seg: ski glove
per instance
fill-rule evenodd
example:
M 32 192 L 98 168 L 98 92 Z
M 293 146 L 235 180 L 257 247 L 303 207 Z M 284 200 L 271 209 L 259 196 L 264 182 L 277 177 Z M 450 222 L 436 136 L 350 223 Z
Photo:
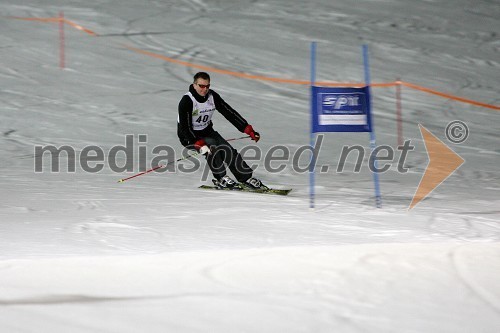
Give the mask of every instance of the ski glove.
M 203 155 L 207 154 L 211 154 L 211 151 L 209 147 L 208 147 L 203 139 L 200 139 L 194 143 L 194 146 L 197 151 L 201 154 Z
M 244 128 L 244 133 L 250 136 L 253 141 L 258 142 L 260 138 L 260 134 L 259 133 L 254 131 L 252 126 L 251 125 L 247 125 L 245 129 Z

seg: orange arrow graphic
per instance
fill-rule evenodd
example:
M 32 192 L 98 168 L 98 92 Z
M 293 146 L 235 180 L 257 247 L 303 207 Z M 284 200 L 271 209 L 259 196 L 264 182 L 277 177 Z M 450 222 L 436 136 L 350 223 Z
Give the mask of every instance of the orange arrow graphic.
M 425 145 L 429 159 L 429 163 L 421 180 L 416 192 L 410 205 L 409 210 L 413 208 L 426 197 L 466 161 L 458 155 L 423 126 L 420 123 L 419 126 Z

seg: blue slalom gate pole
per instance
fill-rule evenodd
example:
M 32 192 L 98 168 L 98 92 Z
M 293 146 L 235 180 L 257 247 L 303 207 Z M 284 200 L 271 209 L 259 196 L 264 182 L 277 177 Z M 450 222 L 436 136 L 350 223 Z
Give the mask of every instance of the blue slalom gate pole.
M 365 76 L 365 83 L 368 87 L 370 99 L 371 99 L 371 90 L 370 86 L 371 82 L 369 64 L 368 51 L 368 47 L 365 43 L 363 46 L 363 57 Z M 379 180 L 379 176 L 376 170 L 378 170 L 377 164 L 377 160 L 375 158 L 374 163 L 374 170 L 372 171 L 375 188 L 376 207 L 381 209 L 382 203 L 380 189 Z M 376 147 L 376 139 L 373 120 L 373 116 L 371 119 L 370 138 L 370 145 L 372 154 Z M 369 110 L 368 114 L 371 115 L 371 100 L 368 104 Z
M 313 103 L 314 94 L 313 93 L 313 86 L 315 85 L 316 77 L 316 42 L 311 42 L 311 67 L 310 90 L 310 110 L 311 114 L 310 135 L 310 145 L 312 149 L 311 156 L 310 166 L 309 171 L 310 179 L 310 208 L 314 208 L 314 197 L 315 193 L 314 189 L 315 185 L 315 161 L 316 159 L 314 146 L 315 138 L 315 134 L 313 130 L 313 117 L 315 116 L 314 112 Z

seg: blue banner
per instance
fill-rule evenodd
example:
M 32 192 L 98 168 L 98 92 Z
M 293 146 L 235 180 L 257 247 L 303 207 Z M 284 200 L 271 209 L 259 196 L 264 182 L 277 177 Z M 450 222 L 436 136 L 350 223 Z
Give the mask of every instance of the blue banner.
M 368 87 L 356 88 L 343 88 L 322 87 L 312 86 L 312 132 L 372 132 L 370 99 Z

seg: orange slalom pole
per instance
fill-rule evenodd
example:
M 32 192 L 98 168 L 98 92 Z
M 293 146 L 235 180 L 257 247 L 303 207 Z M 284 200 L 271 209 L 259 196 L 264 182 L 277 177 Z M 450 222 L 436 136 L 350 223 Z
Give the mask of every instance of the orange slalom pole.
M 64 14 L 62 10 L 59 14 L 59 30 L 60 50 L 60 59 L 59 64 L 60 62 L 60 68 L 63 69 L 65 68 L 65 44 L 64 23 Z
M 403 134 L 402 113 L 402 109 L 401 88 L 401 82 L 398 78 L 396 88 L 396 112 L 397 124 L 398 142 L 398 146 L 402 147 L 403 145 Z

